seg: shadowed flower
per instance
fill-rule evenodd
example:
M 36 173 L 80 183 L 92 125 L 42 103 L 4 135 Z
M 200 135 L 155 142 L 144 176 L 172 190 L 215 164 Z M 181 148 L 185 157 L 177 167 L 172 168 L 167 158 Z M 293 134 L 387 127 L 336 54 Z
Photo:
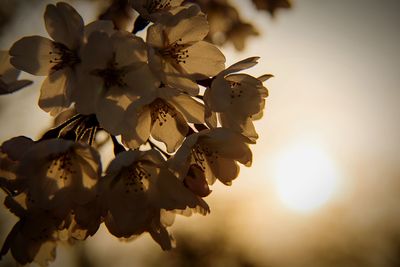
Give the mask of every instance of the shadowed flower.
M 20 71 L 14 68 L 10 63 L 10 57 L 8 53 L 10 52 L 6 51 L 1 51 L 0 49 L 0 95 L 9 94 L 17 91 L 27 86 L 32 84 L 32 81 L 28 80 L 18 80 L 18 77 L 20 73 Z
M 169 249 L 172 247 L 171 238 L 166 228 L 167 224 L 165 221 L 170 215 L 165 210 L 183 210 L 187 208 L 200 208 L 203 214 L 209 212 L 208 205 L 200 198 L 191 193 L 167 168 L 163 159 L 159 153 L 153 150 L 144 152 L 138 151 L 128 151 L 120 153 L 110 164 L 106 172 L 105 180 L 103 188 L 103 194 L 106 212 L 105 223 L 109 231 L 115 236 L 128 238 L 139 235 L 145 232 L 149 232 L 155 241 L 158 242 L 163 249 Z
M 1 145 L 0 150 L 0 187 L 6 192 L 11 195 L 17 193 L 19 193 L 25 190 L 24 182 L 22 179 L 18 179 L 17 172 L 20 162 L 23 157 L 28 150 L 35 144 L 34 141 L 29 138 L 22 136 L 18 136 L 6 141 Z
M 225 185 L 231 185 L 233 179 L 235 179 L 239 173 L 239 167 L 237 161 L 249 167 L 252 162 L 252 154 L 248 145 L 251 141 L 240 134 L 225 128 L 216 128 L 209 130 L 204 130 L 188 137 L 173 157 L 169 161 L 170 168 L 175 171 L 182 180 L 184 179 L 188 182 L 187 176 L 195 175 L 197 179 L 201 180 L 203 175 L 209 184 L 213 184 L 217 178 Z
M 185 0 L 136 0 L 132 2 L 132 4 L 133 8 L 140 13 L 141 16 L 145 19 L 151 21 L 156 22 L 159 17 L 164 13 L 169 11 L 181 5 L 181 3 Z
M 135 102 L 127 109 L 125 123 L 126 121 L 126 131 L 122 134 L 122 138 L 125 144 L 132 149 L 135 149 L 147 141 L 150 135 L 158 141 L 165 143 L 168 152 L 171 153 L 177 149 L 185 137 L 188 131 L 188 123 L 204 123 L 204 105 L 185 94 L 181 94 L 178 90 L 167 87 L 162 87 L 157 89 Z
M 98 17 L 102 20 L 111 20 L 113 23 L 116 29 L 121 30 L 132 31 L 134 19 L 135 17 L 135 13 L 131 6 L 130 0 L 113 0 L 112 4 Z
M 198 86 L 195 81 L 207 78 L 215 75 L 224 69 L 225 57 L 218 48 L 208 42 L 202 41 L 207 34 L 209 29 L 205 15 L 201 12 L 197 6 L 193 5 L 180 9 L 177 14 L 164 17 L 162 24 L 155 24 L 149 27 L 147 33 L 147 42 L 150 47 L 149 54 L 149 64 L 155 74 L 157 74 L 163 83 L 172 87 L 177 88 L 192 95 L 197 95 L 199 90 Z
M 97 181 L 100 176 L 101 168 L 100 158 L 96 151 L 85 144 L 72 142 L 61 139 L 51 139 L 37 143 L 30 148 L 21 159 L 17 171 L 17 179 L 24 181 L 26 187 L 25 191 L 27 195 L 26 204 L 28 208 L 34 207 L 40 209 L 47 210 L 58 218 L 65 219 L 72 210 L 85 205 L 93 201 L 96 197 L 96 187 Z
M 61 222 L 45 211 L 39 210 L 25 210 L 21 207 L 15 207 L 19 205 L 8 196 L 7 202 L 14 207 L 9 207 L 10 211 L 16 214 L 20 219 L 14 226 L 8 235 L 2 247 L 0 257 L 10 251 L 13 256 L 18 263 L 24 265 L 32 262 L 36 262 L 41 266 L 47 266 L 50 261 L 54 261 L 56 253 L 56 243 L 58 239 L 57 234 L 57 228 Z
M 76 109 L 78 113 L 85 114 L 95 114 L 101 126 L 112 134 L 116 135 L 120 134 L 125 124 L 123 120 L 125 110 L 132 102 L 153 89 L 159 86 L 159 81 L 154 77 L 147 64 L 147 49 L 144 41 L 140 38 L 134 36 L 128 32 L 119 31 L 110 36 L 104 32 L 95 32 L 90 35 L 87 43 L 82 50 L 82 63 L 80 70 L 78 85 L 79 89 L 74 92 L 73 97 L 76 104 Z
M 16 68 L 35 75 L 44 76 L 48 76 L 42 84 L 39 106 L 45 111 L 54 116 L 71 105 L 70 95 L 76 85 L 75 68 L 80 61 L 79 54 L 79 50 L 84 38 L 84 25 L 83 20 L 76 10 L 68 4 L 63 2 L 60 2 L 55 5 L 49 4 L 46 9 L 44 16 L 45 24 L 48 33 L 53 40 L 39 36 L 33 36 L 25 37 L 16 42 L 10 50 L 11 62 Z
M 237 8 L 231 5 L 232 1 L 224 0 L 187 0 L 187 2 L 191 2 L 200 5 L 202 11 L 206 13 L 208 22 L 210 26 L 210 30 L 206 38 L 209 41 L 219 46 L 223 45 L 229 42 L 231 42 L 237 50 L 241 51 L 244 49 L 246 41 L 250 36 L 257 36 L 258 32 L 252 24 L 247 22 L 242 19 Z
M 257 64 L 258 57 L 253 57 L 241 61 L 231 66 L 217 75 L 213 81 L 210 88 L 205 91 L 204 98 L 206 109 L 206 120 L 210 127 L 217 127 L 216 113 L 218 114 L 220 123 L 223 127 L 230 128 L 246 136 L 255 142 L 258 137 L 252 121 L 261 117 L 263 109 L 265 105 L 265 98 L 269 95 L 267 90 L 261 83 L 272 75 L 264 75 L 259 78 L 256 78 L 249 75 L 240 73 L 236 74 L 231 74 L 253 66 Z
M 264 10 L 265 10 L 271 14 L 273 17 L 277 9 L 282 8 L 291 8 L 291 1 L 287 0 L 252 0 L 257 9 Z

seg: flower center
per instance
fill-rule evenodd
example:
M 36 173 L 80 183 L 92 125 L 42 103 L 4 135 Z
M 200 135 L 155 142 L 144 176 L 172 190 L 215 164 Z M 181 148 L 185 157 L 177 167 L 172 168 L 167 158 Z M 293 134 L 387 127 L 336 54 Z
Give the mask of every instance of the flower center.
M 171 0 L 150 0 L 145 3 L 144 7 L 149 13 L 153 13 L 163 9 L 171 7 Z
M 204 172 L 205 168 L 205 163 L 208 162 L 209 164 L 213 164 L 219 157 L 218 150 L 214 150 L 204 145 L 196 144 L 192 149 L 193 160 Z
M 105 69 L 97 69 L 91 72 L 91 74 L 101 77 L 103 80 L 105 88 L 108 89 L 114 86 L 121 87 L 126 87 L 127 85 L 124 79 L 126 72 L 127 71 L 122 68 L 117 68 L 118 64 L 113 60 L 112 60 Z
M 161 99 L 157 98 L 150 104 L 151 114 L 151 120 L 153 125 L 156 122 L 158 122 L 160 127 L 161 126 L 167 121 L 168 117 L 168 115 L 173 118 L 177 116 L 177 113 L 174 107 L 173 107 Z
M 231 89 L 230 98 L 230 103 L 232 104 L 235 99 L 238 99 L 242 96 L 243 92 L 240 88 L 241 84 L 242 83 L 238 82 L 228 81 L 229 84 Z
M 173 61 L 177 64 L 181 63 L 185 64 L 186 63 L 186 59 L 189 58 L 188 49 L 186 49 L 187 45 L 183 44 L 179 44 L 178 42 L 182 42 L 182 41 L 181 37 L 179 40 L 169 45 L 160 52 L 162 56 L 170 59 Z
M 79 57 L 76 52 L 77 51 L 73 51 L 68 48 L 63 44 L 59 43 L 53 43 L 54 49 L 54 50 L 49 52 L 49 55 L 51 55 L 50 63 L 56 63 L 52 68 L 53 71 L 57 71 L 66 67 L 73 67 L 77 64 L 81 62 L 80 58 Z
M 135 193 L 147 191 L 147 190 L 149 186 L 149 179 L 152 175 L 145 170 L 140 162 L 138 162 L 132 166 L 125 169 L 122 174 L 124 178 L 123 179 L 123 183 L 126 195 L 127 194 L 134 192 Z
M 52 156 L 50 165 L 48 167 L 48 176 L 53 178 L 58 181 L 66 182 L 67 179 L 72 175 L 76 173 L 76 172 L 73 168 L 73 163 L 72 158 L 70 154 L 66 152 L 62 153 L 60 153 Z

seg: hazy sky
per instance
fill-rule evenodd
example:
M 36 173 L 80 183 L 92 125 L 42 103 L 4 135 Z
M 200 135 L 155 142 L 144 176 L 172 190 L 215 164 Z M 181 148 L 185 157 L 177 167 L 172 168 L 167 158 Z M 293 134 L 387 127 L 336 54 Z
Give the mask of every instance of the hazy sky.
M 330 266 L 395 266 L 399 263 L 400 247 L 400 87 L 400 0 L 294 0 L 293 10 L 278 12 L 275 19 L 270 19 L 263 13 L 257 13 L 242 0 L 235 0 L 247 18 L 252 18 L 263 36 L 251 40 L 243 53 L 237 54 L 229 47 L 225 48 L 229 64 L 249 56 L 261 56 L 260 64 L 251 71 L 255 74 L 272 73 L 276 77 L 266 83 L 270 93 L 264 118 L 256 124 L 261 137 L 254 149 L 254 163 L 252 168 L 243 170 L 241 175 L 231 188 L 216 186 L 210 201 L 213 212 L 210 218 L 185 218 L 184 222 L 178 221 L 178 225 L 201 227 L 226 218 L 226 212 L 233 212 L 228 222 L 233 232 L 241 240 L 236 242 L 259 253 L 273 266 L 291 267 L 304 266 L 322 267 Z M 315 140 L 328 153 L 341 175 L 342 186 L 332 201 L 311 215 L 300 215 L 283 207 L 277 199 L 273 183 L 276 156 L 288 146 L 304 140 Z M 37 88 L 30 88 L 25 92 L 0 98 L 0 142 L 15 135 L 26 134 L 36 138 L 46 121 L 47 115 L 34 107 L 38 96 Z M 0 49 L 7 49 L 14 40 L 25 34 L 45 33 L 41 17 L 32 16 L 43 13 L 44 0 L 41 6 L 19 16 L 9 32 L 0 38 Z M 110 245 L 100 243 L 100 237 L 90 242 L 92 249 L 106 255 Z M 140 245 L 129 245 L 111 241 L 111 245 L 129 254 L 132 248 L 139 249 Z M 86 4 L 78 6 L 79 11 L 90 12 Z M 232 203 L 241 203 L 236 207 L 232 207 Z M 222 195 L 222 200 L 213 195 Z M 27 124 L 35 120 L 35 125 Z

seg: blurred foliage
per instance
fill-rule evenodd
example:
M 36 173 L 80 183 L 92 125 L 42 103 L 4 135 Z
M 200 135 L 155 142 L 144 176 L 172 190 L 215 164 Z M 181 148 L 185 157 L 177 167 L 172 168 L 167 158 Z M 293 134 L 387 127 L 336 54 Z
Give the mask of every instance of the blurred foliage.
M 160 252 L 153 257 L 149 257 L 146 266 L 153 267 L 163 266 L 164 267 L 221 267 L 225 266 L 234 267 L 266 267 L 266 265 L 262 265 L 256 260 L 255 255 L 249 255 L 249 251 L 244 250 L 234 245 L 229 239 L 228 235 L 230 234 L 223 229 L 219 229 L 215 231 L 210 231 L 204 235 L 194 235 L 186 232 L 180 232 L 176 233 L 177 247 L 170 252 L 166 253 Z

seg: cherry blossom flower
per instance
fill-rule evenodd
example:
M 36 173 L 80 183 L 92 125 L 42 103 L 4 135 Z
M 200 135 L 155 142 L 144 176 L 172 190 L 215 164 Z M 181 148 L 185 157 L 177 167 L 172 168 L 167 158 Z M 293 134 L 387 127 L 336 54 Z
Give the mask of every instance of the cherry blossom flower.
M 127 32 L 120 31 L 115 33 L 110 36 L 105 32 L 100 32 L 96 31 L 90 35 L 87 43 L 82 50 L 82 63 L 80 70 L 78 85 L 80 89 L 75 91 L 72 97 L 76 104 L 75 106 L 78 113 L 85 114 L 95 114 L 101 126 L 114 135 L 120 134 L 124 127 L 124 123 L 123 119 L 125 110 L 131 103 L 149 90 L 159 86 L 159 81 L 154 77 L 147 64 L 147 49 L 143 40 Z
M 237 50 L 241 51 L 244 49 L 246 40 L 251 36 L 257 36 L 258 34 L 257 29 L 252 24 L 247 22 L 242 19 L 239 13 L 239 10 L 232 6 L 231 1 L 223 0 L 188 0 L 191 2 L 198 4 L 201 8 L 201 10 L 207 14 L 207 19 L 210 26 L 210 30 L 206 39 L 211 42 L 219 46 L 221 46 L 229 42 L 231 42 Z
M 210 190 L 203 171 L 201 167 L 200 166 L 195 164 L 191 164 L 190 166 L 187 174 L 183 181 L 186 187 L 195 194 L 201 197 L 205 197 L 209 195 L 212 191 Z
M 218 113 L 221 125 L 224 127 L 230 128 L 248 137 L 254 142 L 258 137 L 252 122 L 254 119 L 259 118 L 265 105 L 265 98 L 269 95 L 267 90 L 261 83 L 272 75 L 264 75 L 260 78 L 256 78 L 246 74 L 238 73 L 234 73 L 253 66 L 257 64 L 258 57 L 253 57 L 241 61 L 231 66 L 217 75 L 213 81 L 210 88 L 205 92 L 204 99 L 207 108 L 206 115 L 208 124 L 212 127 L 217 127 L 215 114 Z
M 110 233 L 118 237 L 123 237 L 127 238 L 139 235 L 145 232 L 149 232 L 155 241 L 158 242 L 163 249 L 170 249 L 172 245 L 170 235 L 166 229 L 168 216 L 168 212 L 162 210 L 183 210 L 187 208 L 200 208 L 204 214 L 209 212 L 208 205 L 200 198 L 191 193 L 167 168 L 163 159 L 159 153 L 154 150 L 144 152 L 138 151 L 126 151 L 121 153 L 112 161 L 107 169 L 105 179 L 103 196 L 107 214 L 105 218 L 105 223 Z
M 177 89 L 166 87 L 160 87 L 132 104 L 127 110 L 125 114 L 126 131 L 122 134 L 122 138 L 125 144 L 134 150 L 147 141 L 150 135 L 156 140 L 165 143 L 168 152 L 171 153 L 177 149 L 185 137 L 188 131 L 188 123 L 204 123 L 204 105 L 187 95 L 180 93 Z
M 252 142 L 242 135 L 225 128 L 216 128 L 209 130 L 204 130 L 198 133 L 193 134 L 187 138 L 174 156 L 169 161 L 169 166 L 180 178 L 189 181 L 184 177 L 196 175 L 196 179 L 202 179 L 201 175 L 203 175 L 209 184 L 213 184 L 217 178 L 225 185 L 231 185 L 233 179 L 235 179 L 239 173 L 239 169 L 238 162 L 246 166 L 250 166 L 252 162 L 252 154 L 248 144 Z M 195 164 L 198 169 L 193 169 Z
M 131 0 L 113 0 L 112 3 L 99 17 L 102 20 L 111 20 L 113 23 L 116 29 L 121 30 L 132 31 L 134 22 L 135 15 L 135 11 L 131 8 Z
M 100 176 L 101 166 L 99 155 L 95 150 L 83 143 L 77 143 L 61 139 L 52 139 L 41 141 L 32 146 L 21 159 L 17 172 L 18 179 L 22 180 L 26 183 L 27 204 L 28 208 L 34 207 L 49 211 L 58 218 L 65 219 L 71 211 L 92 201 L 96 198 L 96 187 L 97 181 Z
M 6 141 L 1 145 L 0 150 L 0 187 L 9 194 L 15 194 L 21 192 L 25 189 L 24 182 L 20 179 L 18 179 L 17 172 L 20 162 L 25 153 L 34 145 L 34 141 L 29 138 L 22 136 L 18 136 Z
M 16 68 L 38 76 L 47 76 L 42 85 L 39 106 L 45 111 L 54 116 L 71 105 L 70 95 L 76 84 L 76 78 L 75 67 L 80 62 L 79 49 L 83 41 L 84 35 L 84 24 L 83 20 L 76 10 L 68 4 L 63 2 L 60 2 L 55 5 L 49 4 L 46 9 L 44 16 L 45 25 L 48 33 L 53 40 L 39 36 L 33 36 L 25 37 L 16 42 L 10 50 L 11 62 Z
M 14 68 L 10 63 L 10 59 L 9 52 L 0 50 L 0 95 L 13 93 L 33 83 L 29 80 L 18 80 L 18 77 L 20 73 L 20 71 Z
M 184 0 L 136 0 L 132 2 L 132 4 L 133 8 L 140 13 L 141 16 L 146 20 L 155 22 L 160 16 L 163 13 L 170 11 L 175 8 L 181 5 Z
M 10 250 L 12 255 L 19 263 L 24 265 L 33 262 L 35 262 L 42 266 L 47 266 L 49 262 L 55 260 L 55 253 L 57 237 L 57 226 L 61 223 L 45 211 L 35 210 L 33 211 L 29 210 L 24 212 L 19 221 L 14 226 L 7 237 L 3 245 L 0 256 L 5 255 Z
M 158 76 L 164 84 L 177 88 L 192 95 L 197 95 L 199 90 L 198 86 L 195 81 L 207 78 L 215 75 L 224 69 L 225 57 L 217 47 L 205 41 L 202 41 L 207 34 L 209 29 L 205 15 L 201 13 L 197 6 L 193 5 L 181 9 L 175 16 L 165 16 L 162 24 L 155 24 L 149 27 L 147 33 L 147 42 L 150 47 L 149 54 L 149 64 L 152 69 Z

